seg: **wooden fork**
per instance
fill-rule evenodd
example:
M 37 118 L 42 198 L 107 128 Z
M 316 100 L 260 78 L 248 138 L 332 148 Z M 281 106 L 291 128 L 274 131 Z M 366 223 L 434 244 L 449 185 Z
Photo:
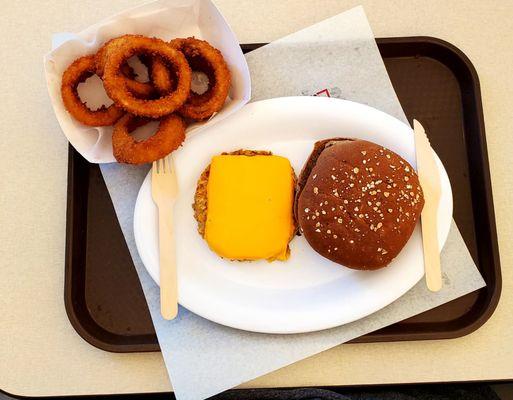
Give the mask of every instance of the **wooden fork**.
M 177 280 L 173 223 L 173 214 L 174 204 L 178 194 L 178 185 L 171 155 L 164 158 L 153 162 L 152 171 L 152 197 L 158 208 L 159 216 L 158 227 L 159 225 L 159 253 L 160 275 L 160 291 L 161 313 L 164 318 L 168 320 L 172 320 L 177 316 L 178 310 L 178 299 Z

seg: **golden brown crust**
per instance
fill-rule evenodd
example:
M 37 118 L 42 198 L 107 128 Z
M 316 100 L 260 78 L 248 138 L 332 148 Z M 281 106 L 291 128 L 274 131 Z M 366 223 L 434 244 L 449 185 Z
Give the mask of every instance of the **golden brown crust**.
M 102 45 L 97 52 L 95 56 L 95 66 L 97 75 L 102 78 L 103 76 L 104 68 L 109 56 L 110 51 L 114 50 L 127 41 L 131 38 L 137 35 L 122 35 L 124 36 L 117 37 L 109 40 Z
M 125 62 L 120 69 L 124 76 L 127 87 L 137 98 L 149 98 L 154 97 L 158 92 L 150 82 L 140 82 L 135 79 L 135 74 L 131 67 Z M 122 44 L 126 44 L 131 38 L 136 38 L 136 35 L 124 35 L 105 42 L 95 55 L 95 67 L 97 75 L 102 78 L 103 76 L 105 65 L 111 53 L 112 52 L 120 48 Z
M 127 41 L 120 41 L 115 49 L 109 50 L 107 59 L 104 66 L 103 73 L 104 86 L 107 93 L 118 105 L 134 115 L 152 118 L 159 118 L 175 111 L 183 105 L 189 96 L 191 80 L 191 70 L 183 54 L 161 39 L 136 36 Z M 172 65 L 176 75 L 176 90 L 151 100 L 136 98 L 125 85 L 126 78 L 119 73 L 121 67 L 130 57 L 143 54 L 152 57 L 158 56 L 167 64 Z
M 112 140 L 113 152 L 115 157 L 118 162 L 132 164 L 141 164 L 148 163 L 163 158 L 176 149 L 181 145 L 185 138 L 185 129 L 186 125 L 181 117 L 175 114 L 164 117 L 160 120 L 156 133 L 144 141 L 136 141 L 130 134 L 130 132 L 150 121 L 127 114 L 114 125 Z
M 172 73 L 167 66 L 161 59 L 157 57 L 153 57 L 149 62 L 148 67 L 150 78 L 153 84 L 160 94 L 165 94 L 170 92 L 175 89 L 176 81 Z
M 172 40 L 170 45 L 179 50 L 184 54 L 193 71 L 200 71 L 206 74 L 209 79 L 209 86 L 207 91 L 201 94 L 197 94 L 191 91 L 190 95 L 185 104 L 181 107 L 179 111 L 182 116 L 195 120 L 203 120 L 210 117 L 222 108 L 228 95 L 231 83 L 231 73 L 220 51 L 205 41 L 191 37 L 184 39 L 180 38 Z
M 108 126 L 113 124 L 124 115 L 124 111 L 120 108 L 113 104 L 108 107 L 103 106 L 95 110 L 91 110 L 80 98 L 77 91 L 78 85 L 89 77 L 95 74 L 95 56 L 91 55 L 78 58 L 67 68 L 62 77 L 61 90 L 61 96 L 65 107 L 72 116 L 80 122 L 89 126 Z
M 194 216 L 198 224 L 198 232 L 203 238 L 205 234 L 205 229 L 207 217 L 207 209 L 208 211 L 207 202 L 207 189 L 210 170 L 210 163 L 204 170 L 198 179 L 197 186 L 194 198 L 193 208 L 194 212 Z
M 362 140 L 337 138 L 317 143 L 300 176 L 295 207 L 295 213 L 302 232 L 313 249 L 330 260 L 354 269 L 376 269 L 386 266 L 397 256 L 408 240 L 412 233 L 424 204 L 423 194 L 415 171 L 407 162 L 398 155 L 374 143 Z

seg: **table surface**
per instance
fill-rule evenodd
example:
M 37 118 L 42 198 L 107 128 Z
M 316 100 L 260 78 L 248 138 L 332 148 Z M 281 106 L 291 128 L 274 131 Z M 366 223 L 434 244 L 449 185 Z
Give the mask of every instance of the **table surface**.
M 43 76 L 42 57 L 50 48 L 51 33 L 63 31 L 78 31 L 103 18 L 139 3 L 135 0 L 71 2 L 64 0 L 34 2 L 2 2 L 0 21 L 3 37 L 0 44 L 4 60 L 1 66 L 2 94 L 0 98 L 2 114 L 0 156 L 0 311 L 0 389 L 16 395 L 34 396 L 167 391 L 171 388 L 160 353 L 132 354 L 112 354 L 92 347 L 77 335 L 67 319 L 63 302 L 67 151 L 68 144 L 61 132 L 50 105 Z M 463 338 L 439 341 L 343 345 L 247 383 L 242 387 L 279 387 L 317 385 L 350 385 L 442 381 L 513 379 L 513 248 L 509 243 L 513 238 L 513 210 L 510 197 L 513 180 L 509 169 L 513 142 L 510 123 L 513 80 L 511 69 L 513 62 L 513 0 L 494 1 L 400 0 L 306 0 L 286 1 L 216 0 L 217 4 L 236 33 L 241 43 L 268 42 L 363 3 L 376 37 L 428 35 L 447 40 L 461 49 L 475 65 L 481 82 L 503 276 L 502 296 L 496 312 L 481 329 Z

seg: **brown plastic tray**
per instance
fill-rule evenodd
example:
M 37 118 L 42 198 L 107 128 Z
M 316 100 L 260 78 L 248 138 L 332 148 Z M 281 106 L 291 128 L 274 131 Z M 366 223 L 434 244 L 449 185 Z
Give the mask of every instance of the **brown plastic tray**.
M 473 258 L 487 283 L 486 287 L 424 313 L 358 338 L 355 342 L 369 342 L 455 338 L 472 332 L 484 323 L 494 311 L 500 295 L 501 277 L 479 83 L 476 72 L 469 60 L 460 50 L 442 40 L 426 37 L 377 39 L 378 46 L 397 94 L 409 119 L 416 118 L 421 121 L 429 134 L 430 141 L 446 167 L 452 184 L 454 200 L 454 217 Z M 159 351 L 159 347 L 139 281 L 120 228 L 107 190 L 98 166 L 86 161 L 70 146 L 69 156 L 65 282 L 65 304 L 70 321 L 80 335 L 91 344 L 105 350 L 117 352 Z M 255 49 L 262 44 L 241 45 L 245 52 Z

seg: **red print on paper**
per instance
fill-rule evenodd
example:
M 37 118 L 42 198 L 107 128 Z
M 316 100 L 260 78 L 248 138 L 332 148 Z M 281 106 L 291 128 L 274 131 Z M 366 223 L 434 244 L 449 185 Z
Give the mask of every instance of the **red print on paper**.
M 329 97 L 331 97 L 330 93 L 328 89 L 324 89 L 320 91 L 318 91 L 318 92 L 314 94 L 314 96 Z

